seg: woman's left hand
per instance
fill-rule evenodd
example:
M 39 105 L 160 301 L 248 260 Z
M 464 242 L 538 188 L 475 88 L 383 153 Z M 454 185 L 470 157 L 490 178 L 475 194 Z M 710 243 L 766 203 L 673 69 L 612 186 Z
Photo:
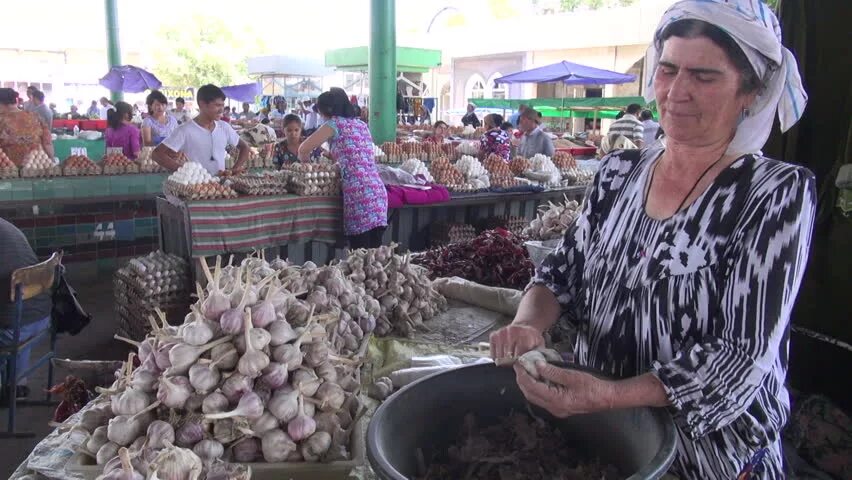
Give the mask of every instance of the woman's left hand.
M 532 403 L 546 410 L 557 418 L 563 418 L 574 415 L 590 413 L 610 409 L 613 403 L 613 397 L 614 383 L 580 371 L 560 368 L 544 363 L 537 363 L 537 370 L 541 378 L 537 380 L 530 375 L 520 364 L 516 363 L 514 367 L 518 384 L 526 399 Z

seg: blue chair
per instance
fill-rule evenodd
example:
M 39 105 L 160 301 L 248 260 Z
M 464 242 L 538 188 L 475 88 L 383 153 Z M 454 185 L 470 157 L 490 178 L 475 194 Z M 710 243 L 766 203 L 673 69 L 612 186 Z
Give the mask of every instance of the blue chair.
M 3 379 L 3 387 L 9 398 L 8 422 L 6 431 L 0 433 L 0 438 L 33 437 L 33 432 L 17 432 L 15 424 L 16 410 L 18 403 L 22 405 L 52 405 L 51 394 L 47 391 L 45 401 L 32 401 L 28 400 L 19 402 L 16 399 L 16 385 L 19 380 L 26 377 L 46 363 L 48 367 L 47 388 L 51 388 L 53 381 L 53 362 L 56 339 L 56 330 L 51 319 L 50 327 L 23 341 L 20 340 L 22 318 L 24 309 L 24 301 L 43 293 L 52 293 L 60 277 L 61 261 L 61 253 L 55 253 L 47 260 L 35 265 L 18 269 L 13 272 L 11 278 L 11 298 L 15 305 L 14 344 L 0 348 L 0 359 L 5 359 L 6 366 Z M 22 350 L 38 343 L 45 338 L 49 338 L 50 348 L 48 352 L 29 366 L 25 371 L 18 371 L 17 355 Z

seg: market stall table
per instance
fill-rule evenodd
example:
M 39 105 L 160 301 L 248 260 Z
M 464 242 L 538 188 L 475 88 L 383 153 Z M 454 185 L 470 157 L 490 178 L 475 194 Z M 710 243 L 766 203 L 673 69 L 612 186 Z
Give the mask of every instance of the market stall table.
M 157 198 L 161 250 L 184 258 L 213 256 L 221 254 L 287 246 L 287 255 L 291 261 L 298 263 L 310 260 L 323 265 L 337 256 L 336 249 L 342 248 L 344 241 L 342 227 L 342 203 L 340 197 L 306 197 L 286 195 L 265 197 L 245 197 L 223 200 L 185 201 L 170 197 Z M 383 240 L 384 244 L 397 243 L 404 250 L 419 251 L 428 248 L 428 228 L 433 222 L 440 221 L 471 223 L 491 217 L 514 216 L 532 220 L 539 205 L 551 201 L 561 201 L 565 195 L 570 199 L 581 199 L 586 189 L 585 185 L 535 193 L 499 193 L 455 194 L 449 202 L 427 205 L 409 205 L 389 211 L 389 224 Z
M 158 197 L 157 204 L 161 235 L 161 249 L 185 258 L 210 256 L 232 252 L 246 252 L 258 249 L 276 247 L 300 241 L 319 242 L 333 245 L 342 238 L 342 203 L 340 197 L 282 196 L 260 196 L 218 200 L 185 201 L 170 197 Z

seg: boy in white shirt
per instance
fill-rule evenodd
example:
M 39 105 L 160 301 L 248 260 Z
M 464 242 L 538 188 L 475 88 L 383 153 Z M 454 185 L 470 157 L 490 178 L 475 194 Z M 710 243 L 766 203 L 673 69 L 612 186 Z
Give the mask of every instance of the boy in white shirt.
M 241 171 L 249 158 L 249 147 L 229 124 L 221 120 L 224 111 L 225 93 L 216 85 L 204 85 L 197 91 L 197 101 L 199 113 L 194 119 L 177 127 L 170 136 L 154 149 L 151 159 L 170 171 L 179 169 L 178 152 L 184 153 L 189 160 L 200 164 L 213 175 L 226 169 L 225 164 L 226 146 L 239 146 L 239 156 L 233 168 L 235 172 Z

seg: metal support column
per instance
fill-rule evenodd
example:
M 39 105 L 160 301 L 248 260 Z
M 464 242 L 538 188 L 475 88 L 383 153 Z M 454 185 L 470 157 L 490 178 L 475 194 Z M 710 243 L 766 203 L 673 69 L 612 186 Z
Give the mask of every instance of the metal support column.
M 121 65 L 121 53 L 119 37 L 118 17 L 117 10 L 117 0 L 105 0 L 107 47 L 108 61 L 109 67 L 117 66 Z M 113 102 L 123 100 L 123 93 L 112 91 L 111 96 Z
M 377 145 L 387 141 L 394 141 L 396 137 L 396 47 L 395 0 L 370 0 L 371 16 L 368 72 L 370 85 L 369 123 L 373 140 Z

